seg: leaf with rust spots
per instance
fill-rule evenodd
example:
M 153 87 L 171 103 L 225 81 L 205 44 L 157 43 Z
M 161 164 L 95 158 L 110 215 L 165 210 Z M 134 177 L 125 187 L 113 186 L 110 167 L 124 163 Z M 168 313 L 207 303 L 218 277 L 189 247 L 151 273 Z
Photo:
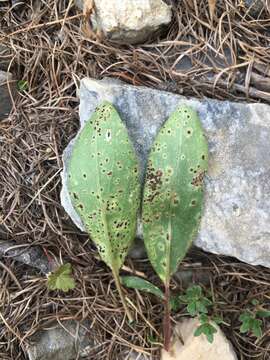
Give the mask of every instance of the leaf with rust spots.
M 123 263 L 130 247 L 135 237 L 137 217 L 140 201 L 140 186 L 138 170 L 139 166 L 133 147 L 129 139 L 127 130 L 113 105 L 108 102 L 103 102 L 95 111 L 90 120 L 86 123 L 75 141 L 68 167 L 68 191 L 74 208 L 80 216 L 90 237 L 95 243 L 102 259 L 111 269 L 124 307 L 130 322 L 133 320 L 120 285 L 119 270 Z
M 112 104 L 104 101 L 96 110 L 89 121 L 85 125 L 75 141 L 70 161 L 68 165 L 68 189 L 73 206 L 81 218 L 92 239 L 96 244 L 102 260 L 114 271 L 118 271 L 124 262 L 127 253 L 135 237 L 137 215 L 140 199 L 140 186 L 138 174 L 138 162 L 133 147 L 130 142 L 126 128 Z
M 180 105 L 170 117 L 160 131 L 152 147 L 148 163 L 143 198 L 143 205 L 142 214 L 144 239 L 149 258 L 155 270 L 165 284 L 169 284 L 171 275 L 176 271 L 179 264 L 183 258 L 197 233 L 201 217 L 203 198 L 203 180 L 208 164 L 208 147 L 197 113 L 189 107 Z

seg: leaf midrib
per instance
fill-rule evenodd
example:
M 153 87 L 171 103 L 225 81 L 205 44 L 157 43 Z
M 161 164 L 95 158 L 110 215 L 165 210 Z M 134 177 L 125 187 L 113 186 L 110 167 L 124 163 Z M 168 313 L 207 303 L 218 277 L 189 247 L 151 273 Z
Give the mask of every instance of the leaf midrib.
M 168 245 L 166 241 L 167 248 L 166 265 L 165 284 L 169 285 L 170 280 L 171 266 L 171 254 L 172 234 L 172 216 L 170 216 L 168 226 L 169 239 L 168 243 Z M 181 157 L 181 153 L 177 152 L 176 154 L 178 155 L 176 163 L 177 175 L 176 173 L 177 176 L 173 177 L 176 179 L 173 181 L 173 185 L 177 185 L 176 183 L 178 178 L 179 172 L 179 162 Z M 180 126 L 181 134 L 178 144 L 178 146 L 177 150 L 179 151 L 182 149 L 183 139 L 183 130 L 182 126 Z M 169 212 L 171 215 L 172 204 L 173 198 L 171 192 L 170 201 Z M 178 200 L 181 201 L 181 199 Z M 182 122 L 182 117 L 181 120 Z

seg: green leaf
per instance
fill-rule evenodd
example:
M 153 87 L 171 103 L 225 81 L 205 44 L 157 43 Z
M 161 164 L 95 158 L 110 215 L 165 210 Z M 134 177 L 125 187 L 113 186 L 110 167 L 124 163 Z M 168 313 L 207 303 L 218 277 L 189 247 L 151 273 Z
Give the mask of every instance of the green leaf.
M 119 270 L 135 237 L 137 217 L 140 200 L 140 186 L 138 174 L 139 168 L 137 159 L 126 128 L 113 105 L 104 101 L 96 110 L 90 119 L 85 125 L 75 141 L 68 168 L 68 189 L 73 206 L 81 218 L 91 238 L 96 244 L 102 260 L 112 269 L 115 278 L 119 276 Z
M 180 302 L 179 296 L 172 296 L 170 299 L 170 305 L 172 310 L 174 311 L 178 311 L 180 308 L 182 304 L 181 300 Z
M 27 91 L 29 89 L 28 82 L 25 80 L 19 80 L 17 83 L 17 87 L 20 92 Z
M 187 304 L 190 300 L 187 295 L 181 295 L 180 294 L 179 299 L 183 304 Z
M 246 321 L 248 321 L 253 318 L 253 315 L 249 314 L 251 313 L 245 312 L 243 313 L 239 316 L 239 320 L 243 322 Z
M 197 314 L 197 312 L 196 301 L 191 301 L 193 302 L 188 303 L 187 308 L 188 313 L 192 316 L 198 315 Z
M 187 297 L 190 299 L 200 299 L 202 296 L 202 290 L 201 286 L 197 285 L 192 285 L 194 286 L 190 286 L 187 290 Z
M 200 300 L 205 307 L 208 307 L 212 305 L 212 301 L 209 299 L 205 297 L 202 297 L 201 300 Z
M 217 330 L 214 326 L 209 323 L 204 323 L 197 328 L 194 333 L 194 336 L 197 337 L 203 334 L 206 336 L 207 340 L 211 343 L 213 343 L 214 338 L 214 334 L 218 331 Z
M 164 295 L 162 291 L 159 288 L 148 281 L 138 277 L 134 276 L 125 276 L 121 277 L 121 283 L 125 286 L 129 288 L 135 289 L 150 293 L 158 297 L 163 300 L 164 299 Z
M 252 305 L 256 306 L 259 305 L 259 301 L 256 299 L 252 299 L 251 301 Z
M 204 331 L 205 325 L 204 324 L 200 325 L 196 330 L 195 329 L 194 336 L 197 337 L 204 333 Z
M 214 339 L 214 334 L 217 333 L 217 329 L 213 326 L 214 325 L 208 324 L 206 330 L 205 329 L 205 334 L 209 343 L 213 343 Z
M 251 325 L 251 329 L 253 334 L 258 338 L 260 338 L 262 335 L 262 320 L 257 319 L 253 319 Z
M 74 280 L 71 275 L 72 271 L 71 265 L 70 263 L 66 263 L 66 264 L 60 266 L 57 270 L 52 273 L 50 273 L 48 277 L 47 284 L 49 290 L 61 290 L 65 292 L 75 288 L 75 284 Z
M 246 332 L 250 331 L 250 320 L 245 320 L 247 321 L 244 321 L 240 327 L 240 333 L 248 333 Z
M 208 165 L 208 148 L 197 113 L 192 108 L 180 105 L 170 117 L 160 131 L 152 147 L 147 167 L 143 199 L 142 215 L 144 239 L 147 252 L 153 267 L 163 282 L 168 285 L 171 276 L 176 270 L 179 264 L 186 254 L 193 240 L 197 234 L 202 213 L 203 193 L 203 179 Z
M 208 323 L 209 321 L 209 319 L 207 315 L 205 314 L 201 314 L 199 317 L 200 322 L 203 324 L 204 323 Z
M 196 302 L 196 306 L 198 314 L 199 313 L 203 313 L 207 314 L 208 312 L 207 308 L 204 304 L 202 300 L 201 302 L 200 300 Z
M 263 318 L 267 318 L 270 317 L 270 311 L 264 310 L 259 310 L 256 312 L 256 316 Z

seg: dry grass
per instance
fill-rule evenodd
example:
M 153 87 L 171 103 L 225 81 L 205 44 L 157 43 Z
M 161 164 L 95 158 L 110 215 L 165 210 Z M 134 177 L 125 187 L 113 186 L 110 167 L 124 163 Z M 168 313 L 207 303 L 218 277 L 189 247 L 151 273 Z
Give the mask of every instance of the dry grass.
M 93 323 L 90 333 L 100 345 L 91 359 L 119 359 L 119 353 L 129 348 L 139 349 L 157 356 L 158 346 L 151 345 L 149 340 L 161 326 L 161 305 L 150 296 L 141 297 L 136 292 L 128 291 L 136 309 L 136 323 L 132 326 L 126 322 L 109 270 L 96 258 L 96 253 L 91 242 L 75 228 L 61 207 L 59 199 L 60 185 L 61 153 L 78 128 L 78 100 L 76 96 L 76 88 L 79 79 L 85 76 L 100 78 L 106 76 L 115 77 L 132 84 L 148 86 L 194 96 L 205 96 L 226 99 L 270 102 L 270 54 L 269 45 L 270 19 L 266 9 L 256 20 L 236 2 L 229 0 L 217 2 L 216 14 L 211 22 L 206 1 L 185 0 L 174 3 L 174 20 L 162 38 L 141 46 L 120 46 L 84 37 L 81 31 L 82 17 L 71 1 L 44 0 L 27 2 L 23 5 L 9 6 L 9 2 L 0 1 L 0 42 L 10 48 L 9 67 L 19 79 L 26 79 L 29 89 L 19 95 L 10 117 L 0 122 L 0 196 L 1 236 L 14 240 L 19 244 L 39 244 L 49 256 L 71 262 L 74 270 L 77 286 L 75 290 L 66 295 L 46 291 L 45 279 L 32 270 L 9 259 L 4 259 L 0 263 L 0 359 L 25 359 L 23 350 L 31 335 L 39 328 L 50 323 L 55 319 L 88 319 Z M 212 293 L 216 301 L 216 309 L 230 325 L 222 327 L 235 347 L 240 359 L 256 359 L 265 360 L 270 358 L 269 325 L 265 323 L 265 334 L 258 342 L 251 336 L 240 335 L 238 315 L 253 297 L 266 305 L 270 303 L 270 270 L 254 267 L 233 260 L 206 254 L 197 250 L 190 253 L 183 266 L 193 266 L 199 269 L 209 268 Z M 143 261 L 135 264 L 128 261 L 129 268 L 136 267 L 157 281 L 148 263 Z M 184 315 L 184 310 L 174 315 L 175 321 Z M 190 62 L 192 67 L 183 69 Z

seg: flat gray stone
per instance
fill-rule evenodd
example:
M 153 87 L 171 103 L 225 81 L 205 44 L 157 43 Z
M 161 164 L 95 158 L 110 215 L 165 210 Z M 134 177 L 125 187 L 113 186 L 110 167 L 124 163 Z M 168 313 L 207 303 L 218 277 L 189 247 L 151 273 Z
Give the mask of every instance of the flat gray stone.
M 27 346 L 26 350 L 29 360 L 73 360 L 78 359 L 78 356 L 82 357 L 86 357 L 92 347 L 94 346 L 93 341 L 89 337 L 89 330 L 90 326 L 86 321 L 83 325 L 75 321 L 62 321 L 63 327 L 57 323 L 47 330 L 40 330 L 30 338 L 30 345 Z
M 188 99 L 184 97 L 170 93 L 142 87 L 136 87 L 108 79 L 101 81 L 84 78 L 81 82 L 80 95 L 80 111 L 81 127 L 87 121 L 99 103 L 104 100 L 112 102 L 119 112 L 128 129 L 129 134 L 139 158 L 142 170 L 144 171 L 149 150 L 160 127 L 181 102 L 191 106 L 197 110 L 201 119 L 209 143 L 210 161 L 210 167 L 206 181 L 205 208 L 200 231 L 195 244 L 203 249 L 214 253 L 232 256 L 249 263 L 262 265 L 270 267 L 270 116 L 270 106 L 263 104 L 253 104 L 235 103 L 227 101 L 222 102 L 210 99 L 199 100 L 192 98 Z M 66 188 L 66 166 L 62 174 L 63 184 L 61 195 L 61 200 L 64 207 L 78 227 L 83 229 L 83 225 L 72 207 Z M 72 148 L 73 140 L 64 152 L 64 164 L 67 163 Z
M 2 118 L 7 117 L 10 112 L 12 108 L 12 103 L 8 86 L 8 82 L 10 87 L 12 95 L 13 94 L 15 94 L 15 90 L 16 86 L 14 80 L 13 82 L 12 74 L 0 70 L 0 122 Z

